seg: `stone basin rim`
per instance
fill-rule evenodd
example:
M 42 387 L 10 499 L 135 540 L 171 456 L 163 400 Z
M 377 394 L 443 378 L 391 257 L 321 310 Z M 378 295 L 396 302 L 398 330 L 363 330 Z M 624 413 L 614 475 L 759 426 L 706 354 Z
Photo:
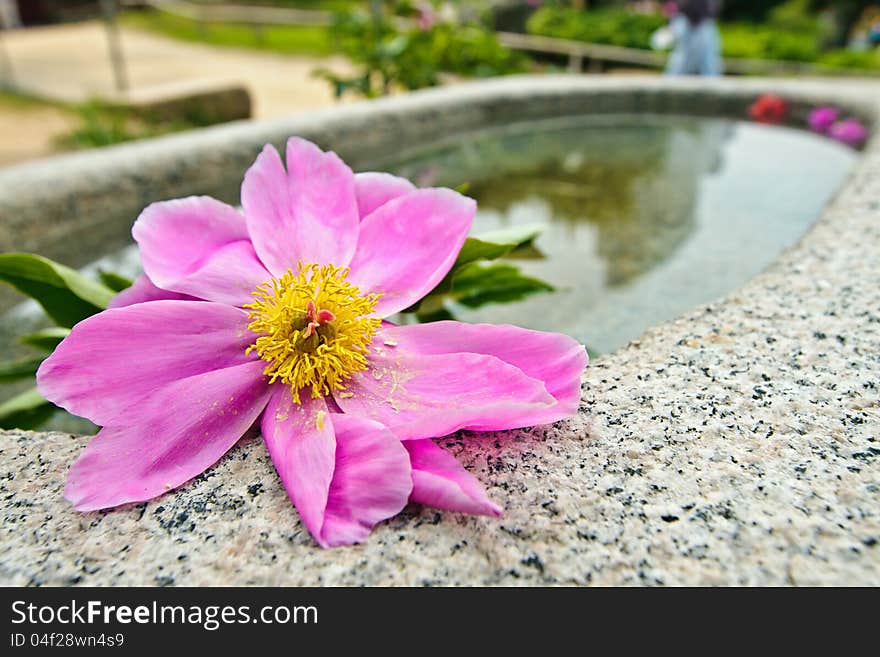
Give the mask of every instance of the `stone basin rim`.
M 782 93 L 792 108 L 783 126 L 806 131 L 806 114 L 817 105 L 832 104 L 867 123 L 872 132 L 880 122 L 880 106 L 857 96 L 829 94 L 829 88 L 811 88 L 819 81 L 804 82 L 790 79 L 671 79 L 654 76 L 600 77 L 564 75 L 523 75 L 462 84 L 321 110 L 313 113 L 260 121 L 237 121 L 207 128 L 51 158 L 0 169 L 0 223 L 12 221 L 7 244 L 0 237 L 0 252 L 16 250 L 34 251 L 80 267 L 88 262 L 72 262 L 42 249 L 12 245 L 16 227 L 42 219 L 44 207 L 56 221 L 65 221 L 69 210 L 80 218 L 77 197 L 88 197 L 88 207 L 105 206 L 105 216 L 98 225 L 109 230 L 120 247 L 128 240 L 131 223 L 150 201 L 203 193 L 234 203 L 228 192 L 236 188 L 244 171 L 266 142 L 281 148 L 289 135 L 303 136 L 339 153 L 356 170 L 369 170 L 371 164 L 400 154 L 398 142 L 368 138 L 366 155 L 355 151 L 364 145 L 361 135 L 380 126 L 406 141 L 406 148 L 418 151 L 481 130 L 588 115 L 611 118 L 616 114 L 656 116 L 687 116 L 747 120 L 746 109 L 760 93 Z M 858 163 L 810 227 L 761 273 L 771 270 L 779 258 L 805 240 L 854 178 Z M 723 295 L 725 299 L 749 285 L 749 281 Z M 84 226 L 86 231 L 94 230 L 93 215 Z M 8 291 L 0 289 L 0 305 L 4 302 Z

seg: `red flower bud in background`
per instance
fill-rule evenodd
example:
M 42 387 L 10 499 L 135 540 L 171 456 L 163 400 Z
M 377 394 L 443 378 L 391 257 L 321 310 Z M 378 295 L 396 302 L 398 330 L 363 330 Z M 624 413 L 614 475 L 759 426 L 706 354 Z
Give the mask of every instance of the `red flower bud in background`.
M 773 94 L 764 94 L 757 99 L 749 108 L 749 115 L 751 119 L 759 123 L 768 124 L 781 124 L 786 118 L 789 111 L 788 103 L 780 96 Z

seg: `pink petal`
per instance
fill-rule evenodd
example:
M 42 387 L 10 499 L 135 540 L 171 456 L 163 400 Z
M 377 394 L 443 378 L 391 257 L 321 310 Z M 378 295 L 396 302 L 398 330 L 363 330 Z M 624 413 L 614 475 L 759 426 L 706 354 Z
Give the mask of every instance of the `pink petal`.
M 163 386 L 185 378 L 254 361 L 257 356 L 244 354 L 253 337 L 246 328 L 248 320 L 244 311 L 225 305 L 208 302 L 161 300 L 104 311 L 80 322 L 43 363 L 37 373 L 38 389 L 47 399 L 76 415 L 86 417 L 100 425 L 124 423 L 143 400 L 151 397 Z
M 441 321 L 409 326 L 395 326 L 385 323 L 380 331 L 380 339 L 396 343 L 405 350 L 425 354 L 440 354 L 466 352 L 491 355 L 520 369 L 525 375 L 543 382 L 547 390 L 559 402 L 540 417 L 534 417 L 534 424 L 552 423 L 576 413 L 580 403 L 580 376 L 589 362 L 585 348 L 575 340 L 563 334 L 530 330 L 508 325 L 469 324 L 451 321 Z
M 416 188 L 409 180 L 386 173 L 378 172 L 364 172 L 355 174 L 355 188 L 359 215 L 361 220 L 378 208 L 391 200 L 415 190 Z
M 335 473 L 330 488 L 324 524 L 318 543 L 325 547 L 353 544 L 365 540 L 374 525 L 399 513 L 406 505 L 413 486 L 412 482 L 410 460 L 407 452 L 395 435 L 379 424 L 365 419 L 342 414 L 332 414 L 332 419 L 337 441 Z
M 304 524 L 314 537 L 320 537 L 324 519 L 330 485 L 335 468 L 336 444 L 333 424 L 328 416 L 327 406 L 323 399 L 312 399 L 309 394 L 302 394 L 302 405 L 294 404 L 289 386 L 278 385 L 268 405 L 261 422 L 262 433 L 271 457 L 288 494 L 299 512 Z
M 68 473 L 65 496 L 81 512 L 147 500 L 167 492 L 205 471 L 230 449 L 255 421 L 265 406 L 269 396 L 269 387 L 262 373 L 262 362 L 251 362 L 182 379 L 160 389 L 129 408 L 118 424 L 105 428 L 89 443 Z
M 250 242 L 243 217 L 234 208 L 209 197 L 190 197 L 181 199 L 150 204 L 142 213 L 134 225 L 132 233 L 139 245 L 145 272 L 158 287 L 209 300 L 239 306 L 252 301 L 251 293 L 261 284 L 271 277 L 258 259 Z
M 535 418 L 543 418 L 556 401 L 548 392 L 541 381 L 526 376 L 521 370 L 492 356 L 467 353 L 425 355 L 396 347 L 386 346 L 377 338 L 372 349 L 369 369 L 354 374 L 346 390 L 335 395 L 336 401 L 345 413 L 373 419 L 388 427 L 403 440 L 445 436 L 463 428 L 478 430 L 499 430 L 533 425 Z
M 292 137 L 287 144 L 287 172 L 275 147 L 267 145 L 247 172 L 242 186 L 241 197 L 249 233 L 260 258 L 274 275 L 279 276 L 289 269 L 295 269 L 298 262 L 347 266 L 354 252 L 358 237 L 358 215 L 353 172 L 332 152 L 324 152 L 310 142 Z
M 142 274 L 135 279 L 130 287 L 119 292 L 108 304 L 108 308 L 118 308 L 149 301 L 160 300 L 196 300 L 195 297 L 170 291 L 164 290 L 155 286 L 146 274 Z
M 293 403 L 289 388 L 278 387 L 263 416 L 262 429 L 270 454 L 289 496 L 296 506 L 305 525 L 319 544 L 326 547 L 356 543 L 365 539 L 375 524 L 396 514 L 405 506 L 412 488 L 411 469 L 408 455 L 398 439 L 378 423 L 330 412 L 325 401 L 303 394 L 301 406 Z
M 415 191 L 385 203 L 363 220 L 356 252 L 352 260 L 349 280 L 360 288 L 361 292 L 374 292 L 383 294 L 376 307 L 376 313 L 385 316 L 408 307 L 421 298 L 441 280 L 453 265 L 466 238 L 476 210 L 476 202 L 449 189 L 424 189 Z
M 410 455 L 413 472 L 413 491 L 410 497 L 411 501 L 433 507 L 471 514 L 494 516 L 499 517 L 502 513 L 502 509 L 488 498 L 480 482 L 465 470 L 451 454 L 430 440 L 410 440 L 403 443 Z

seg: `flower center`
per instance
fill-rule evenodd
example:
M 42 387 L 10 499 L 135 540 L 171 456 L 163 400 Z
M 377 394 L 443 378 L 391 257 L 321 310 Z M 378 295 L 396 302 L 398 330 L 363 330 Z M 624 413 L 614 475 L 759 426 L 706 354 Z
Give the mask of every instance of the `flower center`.
M 300 264 L 297 275 L 290 270 L 281 277 L 261 284 L 253 293 L 255 301 L 243 307 L 250 309 L 248 329 L 258 336 L 246 353 L 256 349 L 258 356 L 269 363 L 264 371 L 272 384 L 278 380 L 290 386 L 294 401 L 300 404 L 300 390 L 310 387 L 312 397 L 317 398 L 345 388 L 345 383 L 353 373 L 367 369 L 367 350 L 382 320 L 371 316 L 380 294 L 361 295 L 357 287 L 346 281 L 349 271 L 333 265 Z

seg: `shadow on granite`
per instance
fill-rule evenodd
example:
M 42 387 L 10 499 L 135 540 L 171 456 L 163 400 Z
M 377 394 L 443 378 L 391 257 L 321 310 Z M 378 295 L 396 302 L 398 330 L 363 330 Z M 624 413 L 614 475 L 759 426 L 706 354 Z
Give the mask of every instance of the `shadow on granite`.
M 86 440 L 68 435 L 9 432 L 0 435 L 0 490 L 4 499 L 0 583 L 26 585 L 421 584 L 769 584 L 880 584 L 880 449 L 877 438 L 880 403 L 880 140 L 871 142 L 850 179 L 810 232 L 764 273 L 730 296 L 651 330 L 622 350 L 594 362 L 583 375 L 583 403 L 577 417 L 553 426 L 493 434 L 463 433 L 445 441 L 505 509 L 502 519 L 476 518 L 416 507 L 379 526 L 364 545 L 326 551 L 315 546 L 289 503 L 260 439 L 246 439 L 209 472 L 161 499 L 108 512 L 78 514 L 61 497 L 64 473 Z M 870 120 L 880 105 L 880 87 L 863 81 L 720 80 L 712 83 L 641 78 L 512 78 L 335 110 L 314 118 L 233 126 L 123 149 L 108 158 L 121 166 L 122 179 L 136 168 L 182 176 L 165 196 L 193 192 L 197 163 L 211 156 L 211 143 L 236 154 L 236 177 L 259 143 L 338 128 L 339 152 L 350 159 L 354 129 L 375 124 L 378 137 L 366 136 L 358 167 L 378 156 L 381 137 L 397 123 L 404 139 L 422 126 L 428 137 L 454 119 L 471 126 L 557 112 L 632 110 L 633 103 L 674 113 L 736 115 L 757 93 L 771 89 L 798 100 L 796 113 L 818 101 L 848 102 Z M 0 173 L 0 209 L 15 203 L 9 184 L 50 180 L 62 164 L 47 162 L 43 167 Z M 59 207 L 65 193 L 75 194 L 75 173 L 57 186 L 59 198 L 44 198 L 46 212 Z M 81 161 L 87 180 L 111 164 L 94 158 Z M 186 145 L 187 174 L 174 167 L 173 150 Z M 135 200 L 122 193 L 119 202 L 131 222 Z M 27 188 L 31 205 L 52 190 Z M 143 196 L 159 192 L 145 183 Z

